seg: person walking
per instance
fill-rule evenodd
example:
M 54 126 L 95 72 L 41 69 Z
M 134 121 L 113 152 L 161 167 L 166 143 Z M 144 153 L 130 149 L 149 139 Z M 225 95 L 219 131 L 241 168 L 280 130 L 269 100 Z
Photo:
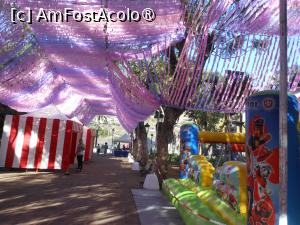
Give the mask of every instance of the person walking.
M 104 154 L 106 155 L 107 154 L 108 146 L 107 142 L 105 142 L 104 149 Z
M 97 146 L 97 154 L 100 154 L 101 150 L 99 143 Z
M 77 147 L 77 153 L 76 151 L 78 165 L 77 169 L 80 170 L 81 173 L 83 166 L 83 158 L 85 147 L 81 138 L 79 141 L 79 143 Z

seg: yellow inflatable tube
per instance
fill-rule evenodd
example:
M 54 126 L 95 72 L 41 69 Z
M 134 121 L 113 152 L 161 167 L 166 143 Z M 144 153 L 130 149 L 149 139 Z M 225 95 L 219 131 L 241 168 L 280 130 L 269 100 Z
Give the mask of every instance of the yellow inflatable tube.
M 228 133 L 210 132 L 199 132 L 199 139 L 200 143 L 230 143 L 245 144 L 246 140 L 246 135 L 243 133 Z

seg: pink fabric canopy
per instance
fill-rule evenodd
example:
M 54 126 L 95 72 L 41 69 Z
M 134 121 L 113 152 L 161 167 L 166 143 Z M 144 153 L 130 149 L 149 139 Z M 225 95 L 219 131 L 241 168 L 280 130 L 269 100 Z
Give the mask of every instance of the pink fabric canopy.
M 224 14 L 215 28 L 234 32 L 241 32 L 258 33 L 272 35 L 279 35 L 279 5 L 280 1 L 276 0 L 240 0 L 233 4 L 230 9 L 227 10 L 225 16 Z M 299 15 L 300 11 L 300 0 L 287 0 L 287 7 L 288 29 L 289 35 L 295 35 L 300 33 L 300 29 L 298 25 L 300 23 L 300 19 Z
M 51 104 L 55 105 L 70 118 L 76 117 L 87 125 L 95 115 L 116 115 L 124 127 L 129 131 L 134 129 L 137 123 L 148 117 L 161 104 L 188 109 L 198 109 L 207 111 L 238 112 L 243 110 L 245 98 L 256 91 L 278 87 L 279 61 L 278 15 L 279 11 L 278 0 L 223 0 L 201 1 L 189 0 L 186 8 L 179 0 L 149 1 L 115 0 L 59 0 L 55 1 L 43 0 L 15 0 L 13 4 L 9 1 L 0 1 L 0 102 L 21 111 L 30 112 Z M 21 9 L 28 7 L 35 13 L 40 9 L 62 11 L 67 7 L 81 12 L 103 8 L 116 11 L 128 8 L 141 12 L 145 8 L 152 8 L 156 13 L 156 20 L 152 22 L 143 21 L 137 22 L 76 22 L 72 20 L 68 22 L 34 22 L 29 25 L 20 23 L 14 24 L 10 22 L 10 10 L 13 5 Z M 288 4 L 288 23 L 290 36 L 288 46 L 289 86 L 291 90 L 295 90 L 300 80 L 299 39 L 299 0 L 290 0 Z M 170 47 L 185 38 L 186 27 L 188 32 L 185 44 L 174 74 L 170 74 Z M 133 73 L 132 62 L 136 64 L 146 77 L 148 87 Z
M 205 1 L 190 1 L 187 10 L 190 19 L 188 25 L 189 31 L 174 74 L 170 74 L 170 51 L 166 50 L 167 46 L 162 47 L 159 54 L 155 57 L 150 59 L 146 56 L 138 63 L 139 71 L 143 71 L 148 78 L 150 90 L 158 96 L 163 104 L 170 106 L 193 110 L 235 113 L 243 111 L 246 98 L 256 92 L 262 90 L 279 88 L 279 52 L 278 19 L 273 17 L 278 15 L 278 4 L 270 8 L 268 5 L 269 1 L 240 1 L 234 4 L 230 1 L 210 1 L 210 5 Z M 300 80 L 300 41 L 297 35 L 290 35 L 288 39 L 288 75 L 290 92 L 296 90 Z M 299 33 L 297 25 L 289 20 L 290 34 Z M 300 15 L 300 13 L 296 14 L 293 5 L 289 5 L 289 15 Z M 264 17 L 275 19 L 271 24 L 269 20 L 263 20 Z M 125 62 L 130 65 L 130 60 L 123 58 Z
M 176 42 L 184 37 L 185 28 L 182 22 L 183 8 L 179 0 L 155 1 L 146 1 L 142 4 L 138 1 L 104 0 L 92 1 L 48 1 L 20 0 L 13 3 L 20 9 L 31 8 L 33 12 L 37 12 L 41 7 L 46 10 L 63 11 L 65 7 L 83 12 L 87 10 L 98 10 L 102 8 L 117 11 L 127 8 L 141 12 L 145 8 L 152 8 L 156 13 L 156 21 L 150 22 L 142 20 L 138 22 L 76 22 L 72 20 L 68 22 L 34 22 L 30 25 L 18 23 L 14 24 L 10 22 L 10 3 L 2 3 L 0 18 L 1 25 L 0 48 L 4 50 L 0 51 L 0 101 L 20 111 L 32 111 L 46 106 L 50 104 L 54 104 L 69 117 L 76 117 L 86 124 L 90 122 L 96 114 L 111 115 L 116 115 L 127 130 L 135 129 L 136 124 L 151 115 L 159 105 L 159 101 L 141 84 L 137 85 L 125 77 L 120 78 L 111 74 L 107 66 L 112 64 L 115 57 L 123 56 L 130 57 L 139 55 L 143 49 L 152 48 L 168 39 L 170 44 Z

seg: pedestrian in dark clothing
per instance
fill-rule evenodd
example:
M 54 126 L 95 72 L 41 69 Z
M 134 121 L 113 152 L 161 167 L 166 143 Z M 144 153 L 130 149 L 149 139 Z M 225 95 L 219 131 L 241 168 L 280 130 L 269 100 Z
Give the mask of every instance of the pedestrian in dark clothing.
M 104 153 L 106 156 L 108 148 L 108 145 L 105 141 L 104 149 Z
M 97 154 L 100 154 L 101 149 L 99 143 L 97 146 Z
M 81 138 L 79 141 L 79 143 L 77 147 L 77 153 L 76 151 L 78 165 L 77 170 L 78 168 L 81 172 L 82 171 L 83 165 L 83 159 L 85 147 Z

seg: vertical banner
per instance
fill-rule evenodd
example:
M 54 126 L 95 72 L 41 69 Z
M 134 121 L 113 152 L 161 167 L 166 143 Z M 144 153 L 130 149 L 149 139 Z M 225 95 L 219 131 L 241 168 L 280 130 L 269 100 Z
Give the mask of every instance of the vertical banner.
M 279 114 L 279 93 L 274 91 L 264 91 L 247 98 L 246 103 L 246 134 L 247 156 L 248 210 L 248 224 L 254 225 L 258 224 L 279 225 L 279 208 L 280 204 L 279 199 Z M 297 128 L 298 118 L 298 102 L 294 97 L 288 96 L 288 156 L 289 161 L 288 170 L 289 176 L 288 195 L 291 196 L 293 195 L 300 196 L 291 185 L 296 185 L 299 189 L 299 175 L 296 174 L 295 167 L 299 167 L 299 157 Z M 294 205 L 298 210 L 299 208 L 292 199 L 288 204 L 290 206 Z M 298 184 L 292 184 L 296 178 Z M 289 160 L 295 156 L 296 160 Z
M 190 155 L 199 155 L 198 140 L 199 129 L 197 125 L 193 124 L 187 124 L 180 127 L 180 139 L 181 143 L 180 150 L 180 164 L 179 168 L 180 172 L 179 179 L 184 179 L 188 178 L 188 173 L 189 169 L 188 166 L 188 162 Z

